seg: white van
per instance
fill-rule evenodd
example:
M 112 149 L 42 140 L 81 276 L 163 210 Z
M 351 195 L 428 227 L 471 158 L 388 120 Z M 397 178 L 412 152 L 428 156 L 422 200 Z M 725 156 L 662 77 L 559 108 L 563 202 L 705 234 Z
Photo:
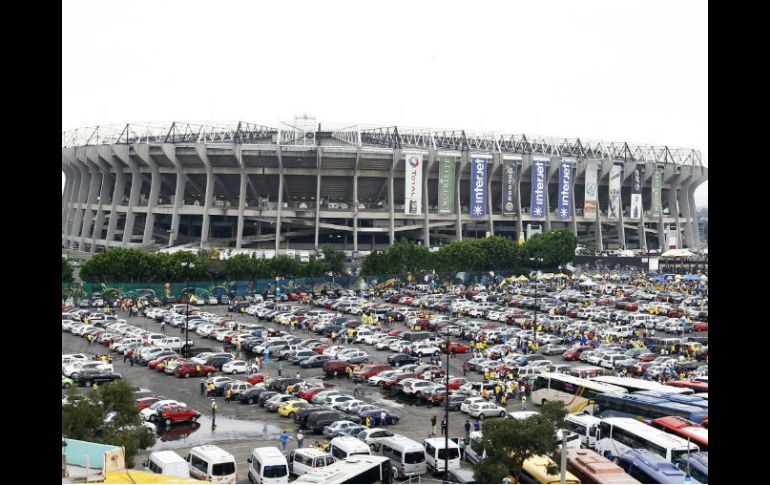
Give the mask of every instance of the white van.
M 181 339 L 178 337 L 165 337 L 156 343 L 157 346 L 164 347 L 177 351 L 181 349 L 182 345 Z
M 184 458 L 175 452 L 170 451 L 162 451 L 154 452 L 149 455 L 148 460 L 144 463 L 145 471 L 166 475 L 171 475 L 186 478 L 190 478 L 188 465 Z
M 204 445 L 191 448 L 187 456 L 187 460 L 190 474 L 192 478 L 211 482 L 231 484 L 236 482 L 237 466 L 234 456 L 217 446 L 213 445 Z
M 424 474 L 426 470 L 425 448 L 420 443 L 402 435 L 395 435 L 381 440 L 379 450 L 379 454 L 390 459 L 395 478 Z
M 578 434 L 580 437 L 581 446 L 586 447 L 593 448 L 596 441 L 596 431 L 601 421 L 601 419 L 589 414 L 569 414 L 565 417 L 564 424 L 565 429 Z
M 369 455 L 371 454 L 371 450 L 367 444 L 357 438 L 350 436 L 338 436 L 340 437 L 333 438 L 330 443 L 330 453 L 338 460 L 342 460 L 349 456 L 358 454 Z
M 448 443 L 449 449 L 445 447 L 445 437 L 437 437 L 435 438 L 429 438 L 424 440 L 423 444 L 425 451 L 426 462 L 427 470 L 436 473 L 445 471 L 444 467 L 446 455 L 448 452 L 448 470 L 455 470 L 460 468 L 460 452 L 458 444 L 450 439 Z
M 253 483 L 288 483 L 289 473 L 288 462 L 282 452 L 277 447 L 262 447 L 260 448 L 254 448 L 251 455 L 247 460 L 250 464 L 248 474 L 249 481 Z
M 633 336 L 633 327 L 625 325 L 614 327 L 610 329 L 606 330 L 605 334 L 610 336 L 627 338 Z
M 298 448 L 290 453 L 289 458 L 290 472 L 296 476 L 300 476 L 316 469 L 330 465 L 337 460 L 330 454 L 319 450 L 315 448 Z

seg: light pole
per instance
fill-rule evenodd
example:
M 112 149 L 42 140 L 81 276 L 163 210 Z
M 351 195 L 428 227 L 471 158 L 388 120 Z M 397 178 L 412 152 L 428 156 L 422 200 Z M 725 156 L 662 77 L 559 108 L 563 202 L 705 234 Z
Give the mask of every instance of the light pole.
M 449 446 L 448 448 L 449 420 L 449 358 L 450 354 L 449 349 L 450 344 L 449 333 L 447 330 L 446 335 L 446 345 L 445 343 L 446 359 L 445 384 L 445 418 L 446 424 L 445 431 L 445 460 L 444 479 L 444 483 L 449 483 L 448 464 Z
M 186 298 L 186 312 L 185 335 L 185 341 L 182 348 L 184 349 L 183 353 L 184 357 L 189 358 L 190 350 L 188 342 L 189 342 L 189 304 L 190 296 L 188 290 Z M 191 262 L 186 262 L 181 264 L 185 269 L 185 289 L 186 291 L 189 284 L 189 268 L 196 266 Z

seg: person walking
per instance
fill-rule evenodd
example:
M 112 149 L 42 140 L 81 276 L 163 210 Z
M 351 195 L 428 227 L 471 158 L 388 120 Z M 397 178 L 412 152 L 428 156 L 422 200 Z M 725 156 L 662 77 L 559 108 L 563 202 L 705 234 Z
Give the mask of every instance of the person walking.
M 465 457 L 465 453 L 466 443 L 465 441 L 460 441 L 459 445 L 460 459 L 462 461 L 464 461 Z
M 281 434 L 279 438 L 281 443 L 282 449 L 282 451 L 286 451 L 287 444 L 289 440 L 289 436 L 287 432 L 284 429 Z
M 436 432 L 436 428 L 437 418 L 435 415 L 431 418 L 431 424 L 432 428 L 431 432 L 431 436 L 435 436 Z
M 281 377 L 282 375 L 283 366 L 283 362 L 279 362 L 278 367 L 278 377 Z
M 366 421 L 366 426 L 367 428 L 371 428 L 371 424 L 372 419 L 371 416 L 367 416 Z
M 200 395 L 203 396 L 204 396 L 206 388 L 205 382 L 205 378 L 203 377 L 201 377 L 200 384 Z
M 473 426 L 474 426 L 474 431 L 480 431 L 481 427 L 480 422 L 478 419 L 475 419 Z
M 387 415 L 385 411 L 383 409 L 380 414 L 381 426 L 383 427 L 387 427 Z
M 212 398 L 211 400 L 212 418 L 212 427 L 215 426 L 216 416 L 216 412 L 218 408 L 216 401 Z
M 301 431 L 298 431 L 296 437 L 298 445 L 297 447 L 299 448 L 303 448 L 303 442 L 304 436 Z
M 464 425 L 465 433 L 465 442 L 469 442 L 470 436 L 471 424 L 469 420 L 467 418 L 466 421 Z
M 442 419 L 441 424 L 441 432 L 443 436 L 446 436 L 447 434 L 448 426 L 448 422 L 446 416 Z
M 230 403 L 232 394 L 231 389 L 227 389 L 225 392 L 225 401 L 228 405 Z

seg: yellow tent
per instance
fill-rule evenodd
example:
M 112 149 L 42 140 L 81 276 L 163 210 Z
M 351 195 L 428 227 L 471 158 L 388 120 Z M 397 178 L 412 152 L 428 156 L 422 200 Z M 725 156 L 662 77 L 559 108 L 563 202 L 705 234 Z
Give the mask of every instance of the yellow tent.
M 522 275 L 517 278 L 520 281 L 527 281 L 530 279 L 523 275 Z
M 129 484 L 133 483 L 150 484 L 202 484 L 211 482 L 202 481 L 190 478 L 184 478 L 179 476 L 158 474 L 150 472 L 134 470 L 122 470 L 120 471 L 107 472 L 104 481 L 95 483 L 116 484 Z
M 563 273 L 560 273 L 555 276 L 558 278 L 568 278 L 569 276 Z

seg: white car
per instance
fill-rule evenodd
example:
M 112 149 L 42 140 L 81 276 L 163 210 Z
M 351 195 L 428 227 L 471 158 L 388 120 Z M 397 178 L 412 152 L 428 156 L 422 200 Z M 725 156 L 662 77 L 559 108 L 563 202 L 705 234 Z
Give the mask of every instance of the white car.
M 250 369 L 249 364 L 242 360 L 232 360 L 222 365 L 222 372 L 228 374 L 232 374 L 247 373 Z
M 398 341 L 399 339 L 392 337 L 388 337 L 390 338 L 383 339 L 375 343 L 375 348 L 378 350 L 383 350 L 388 349 L 390 345 L 394 342 Z
M 357 414 L 360 407 L 369 404 L 365 402 L 357 399 L 352 399 L 337 405 L 337 409 L 350 414 Z
M 470 407 L 474 404 L 483 402 L 487 402 L 487 400 L 481 397 L 470 397 L 461 403 L 460 411 L 465 413 L 469 413 Z
M 411 353 L 418 356 L 418 357 L 422 357 L 428 355 L 439 355 L 441 351 L 439 348 L 431 344 L 416 346 L 412 349 Z
M 109 372 L 114 372 L 113 364 L 97 361 L 74 361 L 69 364 L 65 365 L 62 371 L 63 374 L 68 377 L 72 377 L 73 374 L 88 371 L 97 370 Z
M 323 355 L 328 355 L 332 357 L 333 358 L 337 358 L 337 355 L 345 350 L 351 350 L 341 345 L 335 345 L 325 349 L 324 348 Z
M 175 400 L 169 399 L 159 401 L 146 408 L 141 410 L 140 413 L 144 421 L 150 421 L 155 419 L 151 417 L 156 415 L 156 411 L 163 406 L 168 405 L 187 405 Z
M 321 404 L 326 402 L 326 398 L 330 396 L 340 395 L 344 394 L 340 391 L 334 390 L 330 390 L 328 391 L 321 391 L 314 395 L 311 399 L 311 404 Z
M 506 414 L 506 410 L 492 402 L 485 401 L 487 402 L 478 402 L 470 406 L 468 414 L 472 417 L 476 417 L 483 420 L 489 417 L 499 416 L 504 418 Z
M 324 427 L 323 431 L 323 435 L 326 436 L 331 437 L 338 432 L 354 426 L 360 426 L 353 422 L 345 420 L 336 421 L 331 424 Z
M 396 370 L 391 370 L 387 371 L 381 372 L 379 374 L 369 377 L 366 383 L 371 386 L 377 386 L 383 381 L 391 378 L 399 374 L 402 371 Z
M 404 348 L 409 346 L 410 342 L 406 340 L 395 340 L 391 342 L 392 343 L 388 346 L 388 350 L 392 352 L 402 352 Z
M 329 407 L 336 409 L 344 403 L 348 401 L 354 400 L 356 399 L 352 396 L 344 394 L 337 395 L 327 396 L 324 404 Z
M 216 340 L 220 342 L 224 342 L 225 337 L 228 336 L 233 336 L 237 334 L 239 332 L 231 330 L 230 330 L 226 330 L 222 332 L 219 331 L 215 332 Z

